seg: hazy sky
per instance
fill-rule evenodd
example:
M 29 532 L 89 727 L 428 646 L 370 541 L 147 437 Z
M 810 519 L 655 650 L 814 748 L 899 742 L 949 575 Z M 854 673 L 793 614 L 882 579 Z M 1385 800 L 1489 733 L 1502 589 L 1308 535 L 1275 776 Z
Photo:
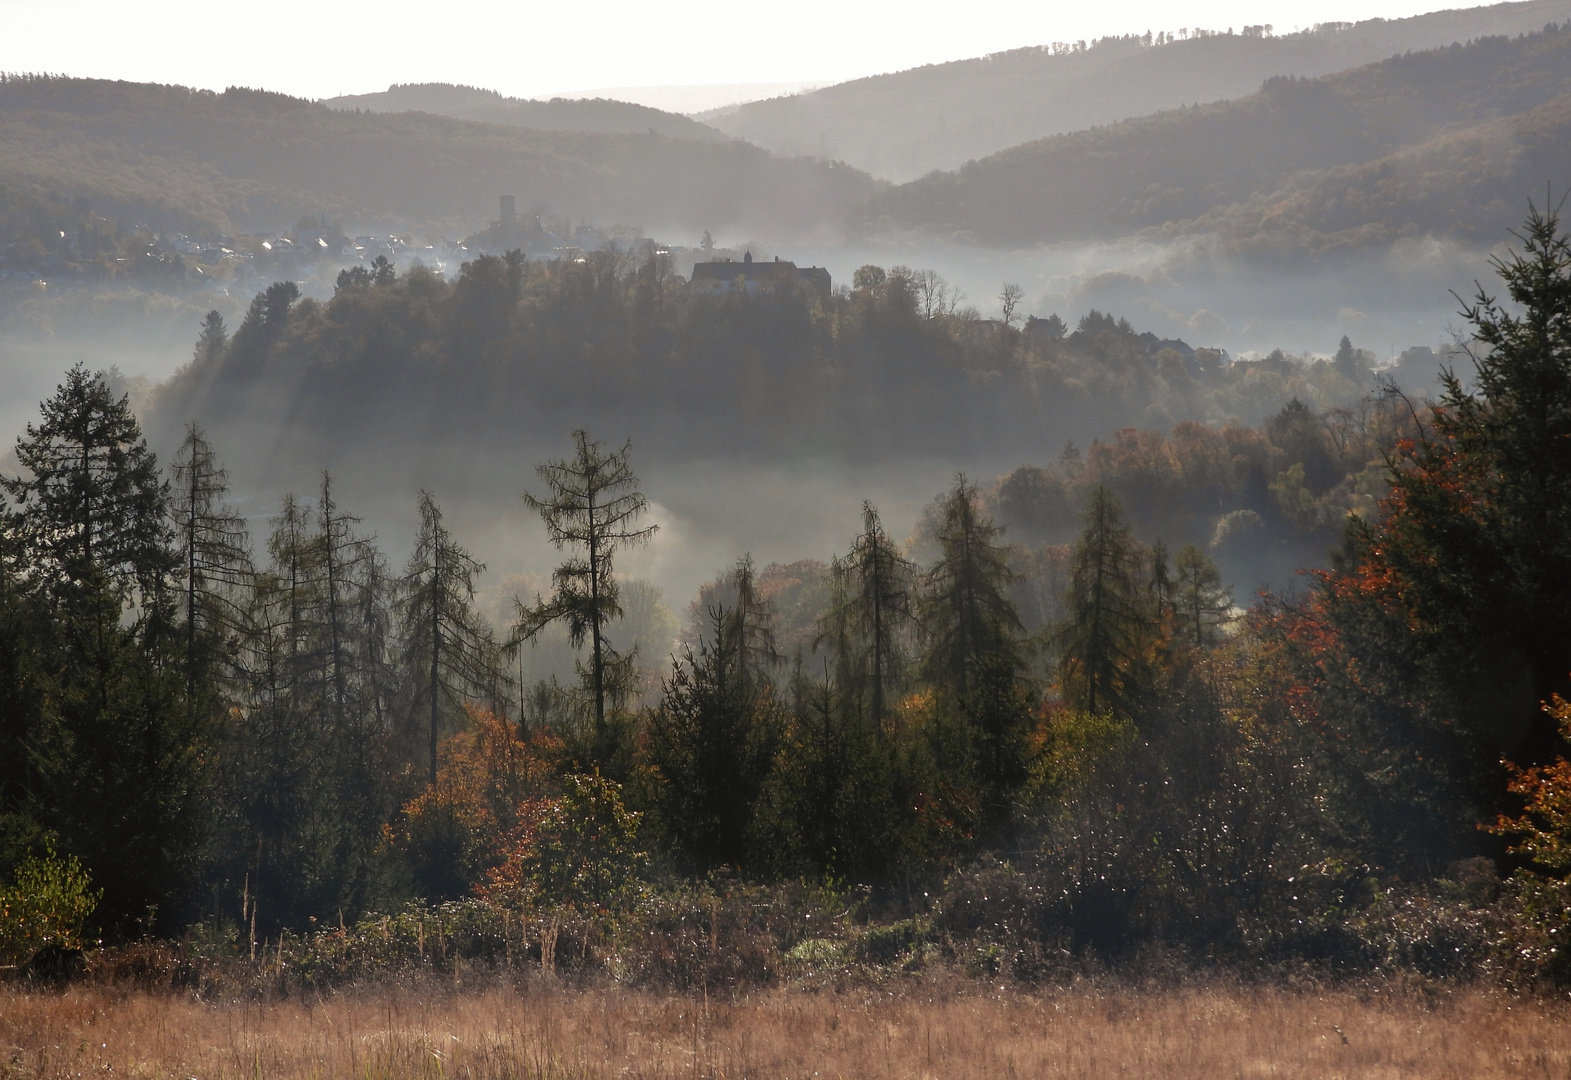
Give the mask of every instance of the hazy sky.
M 1281 32 L 1323 21 L 1407 16 L 1447 6 L 1434 0 L 1197 0 L 1181 5 L 1143 0 L 1109 0 L 1093 4 L 1060 0 L 988 0 L 969 4 L 858 0 L 847 3 L 657 3 L 629 0 L 545 4 L 467 0 L 252 5 L 191 0 L 0 0 L 0 70 L 61 73 L 211 87 L 247 84 L 314 98 L 383 89 L 391 82 L 443 81 L 469 83 L 524 97 L 596 87 L 780 81 L 834 81 L 1027 45 L 1190 26 L 1218 29 L 1270 22 Z

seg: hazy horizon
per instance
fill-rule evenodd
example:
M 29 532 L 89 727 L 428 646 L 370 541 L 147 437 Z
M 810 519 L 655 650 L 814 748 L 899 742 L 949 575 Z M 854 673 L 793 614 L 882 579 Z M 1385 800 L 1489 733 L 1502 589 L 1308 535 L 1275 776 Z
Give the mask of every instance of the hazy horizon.
M 315 99 L 380 91 L 395 82 L 454 82 L 527 98 L 592 95 L 607 87 L 648 90 L 765 83 L 827 84 L 1038 45 L 1191 27 L 1219 30 L 1270 23 L 1280 35 L 1324 22 L 1407 17 L 1444 8 L 1430 0 L 1264 0 L 1210 0 L 1185 8 L 1181 17 L 1152 0 L 1123 0 L 1093 7 L 1052 10 L 1014 0 L 974 8 L 971 20 L 903 19 L 904 9 L 884 2 L 842 6 L 836 13 L 841 29 L 826 38 L 815 20 L 794 24 L 762 11 L 729 17 L 723 25 L 697 24 L 621 0 L 604 11 L 595 25 L 617 29 L 610 39 L 585 39 L 575 9 L 539 9 L 508 16 L 471 0 L 447 6 L 439 25 L 424 18 L 425 8 L 392 4 L 368 22 L 357 11 L 326 9 L 314 13 L 314 37 L 333 43 L 330 63 L 316 49 L 271 50 L 251 47 L 249 16 L 184 0 L 166 0 L 129 7 L 100 0 L 0 0 L 0 17 L 10 30 L 0 41 L 0 72 L 57 72 L 88 77 L 171 83 L 216 90 L 239 84 Z M 519 64 L 510 40 L 529 50 L 529 64 Z M 558 49 L 524 45 L 542 40 L 567 42 Z M 477 34 L 491 47 L 473 49 Z M 71 34 L 58 31 L 69 20 Z

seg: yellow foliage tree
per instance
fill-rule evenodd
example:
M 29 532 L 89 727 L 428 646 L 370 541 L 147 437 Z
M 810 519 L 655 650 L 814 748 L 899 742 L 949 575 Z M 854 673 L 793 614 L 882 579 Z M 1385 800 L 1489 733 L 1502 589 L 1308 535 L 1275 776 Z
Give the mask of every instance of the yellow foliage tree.
M 1521 838 L 1510 851 L 1529 855 L 1536 863 L 1553 872 L 1562 873 L 1571 869 L 1571 763 L 1561 756 L 1553 764 L 1524 768 L 1505 762 L 1510 773 L 1509 790 L 1525 799 L 1524 813 L 1519 817 L 1499 816 L 1495 825 L 1484 827 L 1493 834 Z M 1557 721 L 1562 736 L 1571 742 L 1571 703 L 1556 694 L 1544 710 Z

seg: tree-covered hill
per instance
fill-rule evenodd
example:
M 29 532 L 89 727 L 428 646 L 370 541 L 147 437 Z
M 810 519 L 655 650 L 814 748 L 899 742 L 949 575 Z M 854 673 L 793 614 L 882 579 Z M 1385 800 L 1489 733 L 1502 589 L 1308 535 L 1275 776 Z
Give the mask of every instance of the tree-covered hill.
M 1259 249 L 1367 242 L 1430 232 L 1477 240 L 1499 236 L 1529 196 L 1571 166 L 1563 131 L 1571 82 L 1571 31 L 1550 28 L 1516 39 L 1497 38 L 1402 56 L 1320 79 L 1274 78 L 1248 99 L 1184 109 L 1026 144 L 948 173 L 936 173 L 878 196 L 867 217 L 871 228 L 925 231 L 979 242 L 1015 244 L 1119 236 L 1158 227 L 1168 234 L 1220 231 L 1229 242 Z
M 638 104 L 602 98 L 533 100 L 502 96 L 497 91 L 442 83 L 394 84 L 382 92 L 334 97 L 321 102 L 335 109 L 380 112 L 421 112 L 480 122 L 540 130 L 641 134 L 652 132 L 679 138 L 725 140 L 725 136 L 710 126 L 682 115 Z
M 883 178 L 904 182 L 936 169 L 951 169 L 1024 142 L 1184 106 L 1246 97 L 1274 76 L 1318 77 L 1413 50 L 1426 50 L 1493 35 L 1519 35 L 1571 17 L 1567 0 L 1537 0 L 1426 14 L 1408 19 L 1326 24 L 1301 33 L 1270 37 L 1263 27 L 1171 40 L 1136 36 L 1022 49 L 851 81 L 805 94 L 760 101 L 706 119 L 718 129 L 782 153 L 808 153 L 838 158 Z
M 729 228 L 800 234 L 839 228 L 853 204 L 873 194 L 878 183 L 851 168 L 818 161 L 782 158 L 743 143 L 591 132 L 535 131 L 416 113 L 351 113 L 276 93 L 234 88 L 218 93 L 174 86 L 49 77 L 13 77 L 0 82 L 0 183 L 20 192 L 86 198 L 98 213 L 163 228 L 230 230 L 285 227 L 305 213 L 324 213 L 350 227 L 470 229 L 493 213 L 499 193 L 514 193 L 522 209 L 539 203 L 564 216 L 686 230 Z

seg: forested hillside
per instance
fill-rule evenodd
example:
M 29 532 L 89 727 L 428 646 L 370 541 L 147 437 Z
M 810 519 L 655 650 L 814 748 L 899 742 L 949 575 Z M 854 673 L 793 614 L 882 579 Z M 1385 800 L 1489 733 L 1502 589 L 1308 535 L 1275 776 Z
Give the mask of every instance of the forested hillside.
M 725 136 L 713 128 L 688 117 L 637 104 L 600 98 L 535 100 L 506 97 L 495 91 L 444 83 L 394 84 L 385 91 L 326 99 L 321 103 L 335 109 L 380 112 L 423 112 L 466 120 L 541 130 L 641 134 L 649 132 L 680 138 L 723 140 Z
M 826 297 L 809 288 L 766 300 L 696 296 L 660 256 L 641 260 L 599 251 L 578 262 L 533 262 L 514 256 L 476 258 L 449 282 L 419 268 L 379 283 L 345 277 L 331 301 L 298 300 L 292 285 L 282 282 L 258 296 L 230 339 L 220 327 L 198 348 L 198 359 L 160 391 L 150 423 L 160 445 L 171 445 L 183 423 L 196 418 L 243 448 L 251 477 L 289 475 L 305 462 L 357 460 L 368 470 L 434 477 L 446 470 L 461 484 L 550 443 L 568 423 L 623 431 L 662 460 L 772 461 L 804 459 L 893 462 L 932 457 L 1005 460 L 1057 455 L 1067 437 L 1085 444 L 1129 425 L 1165 430 L 1182 421 L 1260 423 L 1296 397 L 1318 410 L 1356 405 L 1373 386 L 1369 357 L 1346 345 L 1338 362 L 1273 356 L 1260 362 L 1227 364 L 1220 351 L 1160 340 L 1111 315 L 1091 311 L 1071 330 L 1058 317 L 1021 324 L 977 320 L 936 273 L 863 266 L 847 290 Z
M 1031 143 L 888 191 L 875 199 L 868 218 L 870 229 L 912 229 L 986 243 L 1021 243 L 1117 236 L 1154 228 L 1166 235 L 1217 231 L 1227 243 L 1265 251 L 1387 242 L 1395 237 L 1431 233 L 1479 242 L 1500 234 L 1544 181 L 1571 169 L 1564 126 L 1571 83 L 1571 32 L 1557 28 L 1515 39 L 1493 38 L 1437 51 L 1413 53 L 1321 79 L 1273 78 L 1258 93 L 1235 102 L 1195 107 Z
M 128 401 L 78 365 L 16 444 L 17 471 L 0 480 L 0 872 L 7 876 L 0 949 L 33 972 L 41 954 L 65 971 L 85 933 L 131 941 L 142 979 L 179 964 L 193 981 L 228 972 L 290 992 L 393 972 L 521 967 L 708 993 L 857 968 L 882 981 L 936 966 L 1025 987 L 1162 952 L 1164 961 L 1330 977 L 1394 972 L 1440 979 L 1488 976 L 1519 988 L 1563 982 L 1571 722 L 1570 536 L 1571 238 L 1535 208 L 1516 251 L 1496 262 L 1509 301 L 1481 292 L 1464 310 L 1477 362 L 1472 390 L 1448 375 L 1440 403 L 1322 412 L 1294 399 L 1261 426 L 1180 424 L 1169 434 L 1130 431 L 980 485 L 956 476 L 903 545 L 870 501 L 820 557 L 759 568 L 745 552 L 700 591 L 657 681 L 641 675 L 633 616 L 653 635 L 660 598 L 617 572 L 618 560 L 654 532 L 632 447 L 575 430 L 553 455 L 513 466 L 557 571 L 497 621 L 476 607 L 481 567 L 429 491 L 414 496 L 420 525 L 406 553 L 382 550 L 326 473 L 265 520 L 236 513 L 222 449 L 192 424 L 166 466 L 151 455 Z M 446 297 L 429 277 L 368 281 L 350 274 L 327 306 L 265 293 L 232 341 L 210 320 L 183 392 L 216 401 L 312 341 L 336 356 L 333 323 L 407 334 L 413 296 L 453 334 L 519 314 L 550 321 L 521 262 L 476 262 Z M 1237 596 L 1215 563 L 1237 527 L 1253 549 L 1295 524 L 1340 539 L 1340 558 L 1289 595 Z M 865 267 L 842 315 L 917 340 L 931 331 L 899 319 L 910 280 Z M 530 680 L 521 657 L 558 627 L 579 651 L 571 678 Z M 1184 542 L 1182 515 L 1261 498 L 1223 517 L 1208 543 Z M 1105 355 L 1135 335 L 1095 312 L 1075 333 Z M 497 371 L 495 337 L 467 342 L 471 367 Z M 1356 375 L 1362 357 L 1345 342 L 1335 374 Z
M 1411 51 L 1422 51 L 1493 35 L 1519 35 L 1571 17 L 1567 0 L 1535 0 L 1462 10 L 1440 11 L 1406 19 L 1325 25 L 1309 31 L 1273 37 L 1258 26 L 1222 33 L 1186 33 L 1184 38 L 1125 37 L 1018 50 L 851 81 L 809 93 L 757 102 L 707 117 L 713 127 L 779 152 L 812 154 L 840 159 L 885 179 L 905 182 L 933 170 L 949 170 L 1028 141 L 1181 107 L 1246 97 L 1274 76 L 1317 77 Z
M 49 77 L 12 77 L 0 82 L 0 182 L 22 194 L 86 198 L 97 213 L 163 229 L 208 233 L 282 227 L 307 213 L 324 213 L 351 229 L 412 231 L 431 226 L 461 236 L 494 214 L 498 194 L 514 193 L 522 210 L 538 202 L 568 217 L 690 230 L 728 228 L 808 234 L 839 229 L 853 204 L 871 195 L 877 183 L 853 169 L 809 160 L 781 158 L 740 142 L 682 139 L 661 135 L 526 130 L 417 113 L 350 113 L 275 93 L 234 88 L 220 94 L 177 87 Z

